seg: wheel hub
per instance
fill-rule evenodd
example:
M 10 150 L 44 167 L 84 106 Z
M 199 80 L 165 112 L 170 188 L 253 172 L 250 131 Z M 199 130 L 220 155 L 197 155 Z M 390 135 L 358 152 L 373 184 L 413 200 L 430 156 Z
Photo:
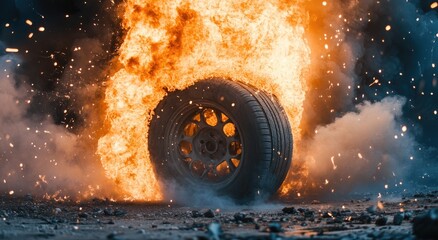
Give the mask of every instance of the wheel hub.
M 200 159 L 206 164 L 213 160 L 219 161 L 223 159 L 227 151 L 226 140 L 223 134 L 218 131 L 217 129 L 208 127 L 199 131 L 199 133 L 195 136 L 194 140 L 195 144 L 195 152 L 199 154 Z
M 242 146 L 239 134 L 234 124 L 228 116 L 217 109 L 210 108 L 198 109 L 185 120 L 179 129 L 179 158 L 183 171 L 187 171 L 196 178 L 204 182 L 219 182 L 228 179 L 234 175 L 240 164 L 242 153 Z

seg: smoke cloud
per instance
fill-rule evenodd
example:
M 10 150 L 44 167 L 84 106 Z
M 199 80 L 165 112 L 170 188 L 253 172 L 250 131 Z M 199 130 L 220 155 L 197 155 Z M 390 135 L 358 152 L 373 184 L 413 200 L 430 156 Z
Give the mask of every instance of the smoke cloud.
M 0 95 L 2 106 L 0 110 L 0 191 L 4 193 L 22 195 L 30 193 L 38 196 L 82 198 L 96 196 L 113 197 L 116 191 L 113 185 L 106 179 L 95 150 L 102 127 L 101 112 L 105 110 L 101 105 L 106 77 L 109 73 L 108 67 L 117 47 L 117 42 L 120 35 L 116 13 L 116 3 L 112 2 L 44 1 L 5 1 L 0 11 L 0 64 L 2 72 L 0 78 Z M 12 54 L 6 49 L 14 49 Z
M 60 198 L 66 196 L 72 196 L 92 194 L 100 190 L 99 183 L 102 179 L 98 174 L 98 167 L 89 160 L 90 152 L 80 144 L 79 137 L 68 131 L 64 126 L 54 124 L 53 119 L 49 116 L 36 119 L 28 116 L 28 110 L 35 94 L 28 86 L 18 83 L 14 74 L 20 66 L 19 60 L 12 56 L 6 55 L 0 58 L 1 67 L 0 80 L 0 101 L 3 105 L 0 109 L 0 146 L 2 150 L 0 154 L 1 165 L 0 172 L 1 180 L 0 189 L 10 194 L 21 194 L 34 193 L 41 196 Z
M 405 98 L 393 97 L 388 97 L 374 104 L 367 102 L 356 106 L 356 112 L 350 112 L 337 119 L 332 123 L 325 126 L 317 127 L 315 136 L 309 144 L 309 151 L 306 157 L 314 188 L 324 189 L 328 192 L 332 191 L 338 194 L 345 194 L 358 191 L 384 190 L 389 187 L 402 186 L 408 169 L 412 166 L 415 150 L 414 141 L 412 137 L 406 134 L 407 129 L 397 121 L 402 115 L 402 107 L 405 102 Z
M 433 1 L 412 1 L 389 0 L 385 1 L 327 1 L 325 6 L 310 2 L 304 6 L 309 12 L 309 27 L 307 32 L 312 51 L 312 65 L 308 82 L 310 88 L 307 92 L 302 126 L 304 139 L 298 146 L 299 150 L 289 177 L 288 183 L 294 182 L 293 188 L 298 192 L 333 197 L 339 197 L 355 192 L 366 192 L 403 191 L 408 188 L 408 182 L 435 185 L 433 181 L 423 179 L 432 173 L 437 162 L 438 134 L 436 127 L 432 127 L 438 119 L 436 111 L 438 102 L 437 93 L 438 55 L 436 51 L 438 35 L 438 10 L 430 8 Z

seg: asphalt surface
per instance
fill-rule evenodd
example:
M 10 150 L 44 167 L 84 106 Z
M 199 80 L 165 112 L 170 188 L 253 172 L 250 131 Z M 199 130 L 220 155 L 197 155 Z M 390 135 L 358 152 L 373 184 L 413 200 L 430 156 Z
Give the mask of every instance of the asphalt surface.
M 181 206 L 177 204 L 154 203 L 115 202 L 104 199 L 94 199 L 82 202 L 46 200 L 29 195 L 20 197 L 6 195 L 0 196 L 0 239 L 414 239 L 418 238 L 431 239 L 438 238 L 438 190 L 425 193 L 419 193 L 406 196 L 394 197 L 390 200 L 381 200 L 364 197 L 359 199 L 331 202 L 312 201 L 299 203 L 287 201 L 250 206 L 233 206 L 229 208 L 205 208 Z

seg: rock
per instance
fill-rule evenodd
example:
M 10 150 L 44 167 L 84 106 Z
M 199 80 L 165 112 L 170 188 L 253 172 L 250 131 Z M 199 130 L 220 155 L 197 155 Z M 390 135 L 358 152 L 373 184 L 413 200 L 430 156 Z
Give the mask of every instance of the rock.
M 115 216 L 119 216 L 117 217 L 123 216 L 127 214 L 127 211 L 122 209 L 116 209 L 113 214 Z
M 404 214 L 404 220 L 410 220 L 412 217 L 412 212 L 410 211 L 405 211 Z
M 314 211 L 308 210 L 307 209 L 304 213 L 304 217 L 307 218 L 314 218 Z
M 436 208 L 429 210 L 426 214 L 419 216 L 415 217 L 413 220 L 413 234 L 417 237 L 423 239 L 438 239 L 438 208 Z
M 386 225 L 387 221 L 387 217 L 383 216 L 379 216 L 376 220 L 376 223 L 375 221 L 376 226 L 382 226 Z
M 214 212 L 210 209 L 206 211 L 203 215 L 204 217 L 209 218 L 214 218 L 215 216 Z
M 396 213 L 394 216 L 393 220 L 393 224 L 396 225 L 401 225 L 403 221 L 404 217 L 404 213 Z
M 294 214 L 298 213 L 296 209 L 293 207 L 284 207 L 282 210 L 283 213 L 288 214 Z
M 56 215 L 61 213 L 63 211 L 59 208 L 55 208 L 54 212 Z
M 196 218 L 204 216 L 199 212 L 200 211 L 195 210 L 194 209 L 191 213 L 192 218 Z
M 105 208 L 104 211 L 104 215 L 109 216 L 113 216 L 114 214 L 114 210 L 111 208 Z
M 328 224 L 339 224 L 343 222 L 343 219 L 339 217 L 337 217 L 329 219 L 325 222 Z
M 367 212 L 371 214 L 375 214 L 377 211 L 377 207 L 375 205 L 371 205 L 373 206 L 370 206 L 367 208 L 366 209 Z
M 372 219 L 370 218 L 372 217 L 366 214 L 361 214 L 357 219 L 357 221 L 361 224 L 370 224 Z
M 107 239 L 114 240 L 120 239 L 119 236 L 121 234 L 119 234 L 115 232 L 111 233 L 107 235 Z
M 222 233 L 222 229 L 220 224 L 215 222 L 210 224 L 209 223 L 207 230 L 208 234 L 210 235 L 211 239 L 218 240 L 219 240 Z
M 237 222 L 243 222 L 244 218 L 245 220 L 246 214 L 240 212 L 235 214 L 234 215 L 234 220 Z
M 282 232 L 282 227 L 280 223 L 278 222 L 270 222 L 268 226 L 269 232 L 276 233 Z

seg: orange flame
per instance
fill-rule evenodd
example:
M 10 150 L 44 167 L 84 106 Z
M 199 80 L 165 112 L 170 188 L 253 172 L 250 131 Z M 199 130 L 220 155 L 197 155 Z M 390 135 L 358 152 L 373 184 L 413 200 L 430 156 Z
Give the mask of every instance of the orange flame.
M 127 31 L 118 60 L 122 66 L 111 78 L 107 87 L 105 101 L 107 108 L 105 123 L 108 128 L 106 135 L 99 140 L 98 152 L 108 177 L 115 180 L 125 194 L 126 198 L 140 200 L 161 200 L 164 196 L 154 173 L 154 167 L 149 158 L 148 145 L 148 125 L 156 105 L 165 95 L 165 90 L 185 89 L 196 81 L 212 77 L 221 77 L 247 83 L 276 95 L 287 112 L 294 133 L 295 143 L 299 139 L 300 133 L 299 125 L 302 115 L 306 86 L 303 74 L 310 62 L 310 50 L 304 38 L 303 14 L 293 1 L 286 3 L 276 0 L 235 1 L 227 0 L 185 0 L 163 1 L 127 0 L 124 7 L 123 24 Z

